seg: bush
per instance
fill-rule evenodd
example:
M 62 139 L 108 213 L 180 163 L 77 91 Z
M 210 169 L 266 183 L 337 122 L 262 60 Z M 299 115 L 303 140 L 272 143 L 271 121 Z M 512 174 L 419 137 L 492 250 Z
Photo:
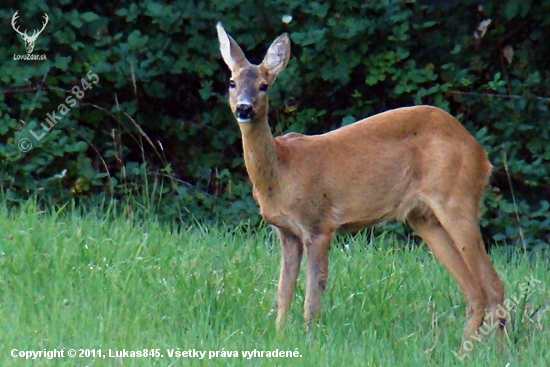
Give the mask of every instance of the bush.
M 418 104 L 432 104 L 454 114 L 485 147 L 495 168 L 482 219 L 485 237 L 530 249 L 550 242 L 550 158 L 548 113 L 550 68 L 544 36 L 550 32 L 550 4 L 535 5 L 528 1 L 509 0 L 503 4 L 494 0 L 482 6 L 477 2 L 356 1 L 346 0 L 335 3 L 281 0 L 264 3 L 232 1 L 171 3 L 154 1 L 106 3 L 55 1 L 49 5 L 36 0 L 0 10 L 3 21 L 0 34 L 6 41 L 0 47 L 2 65 L 0 103 L 0 175 L 5 196 L 14 203 L 36 194 L 48 202 L 62 203 L 71 198 L 91 204 L 101 198 L 129 202 L 171 218 L 216 218 L 232 223 L 247 220 L 254 224 L 260 220 L 244 167 L 239 131 L 227 105 L 226 95 L 229 72 L 221 60 L 214 26 L 219 19 L 239 42 L 252 62 L 259 63 L 272 40 L 283 31 L 290 32 L 293 58 L 270 92 L 271 104 L 270 121 L 275 135 L 293 131 L 311 134 L 325 132 L 387 109 Z M 34 54 L 47 54 L 47 61 L 15 61 L 11 55 L 25 54 L 24 44 L 7 21 L 19 10 L 21 29 L 38 29 L 44 12 L 50 21 L 36 42 Z M 65 115 L 51 127 L 45 118 L 63 104 L 68 107 Z M 34 148 L 22 154 L 18 146 L 23 139 Z M 280 21 L 285 14 L 293 17 L 289 24 Z

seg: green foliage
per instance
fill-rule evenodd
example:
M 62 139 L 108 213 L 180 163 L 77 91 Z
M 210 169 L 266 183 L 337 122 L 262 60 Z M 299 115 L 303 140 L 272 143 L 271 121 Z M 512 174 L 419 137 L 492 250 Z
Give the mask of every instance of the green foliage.
M 5 196 L 15 203 L 33 194 L 61 203 L 72 197 L 90 203 L 105 197 L 144 206 L 172 218 L 222 218 L 225 222 L 260 221 L 243 164 L 239 131 L 229 111 L 226 98 L 229 73 L 219 54 L 215 25 L 218 20 L 235 36 L 253 63 L 260 62 L 270 42 L 283 31 L 290 32 L 293 59 L 270 92 L 271 103 L 270 122 L 276 135 L 292 131 L 314 134 L 324 132 L 388 109 L 417 104 L 434 104 L 452 113 L 475 135 L 488 152 L 495 169 L 481 222 L 486 236 L 512 245 L 530 248 L 547 245 L 550 239 L 550 187 L 549 62 L 545 36 L 550 30 L 550 2 L 490 1 L 482 6 L 475 2 L 360 1 L 348 0 L 333 2 L 287 0 L 259 3 L 230 0 L 176 3 L 157 1 L 102 3 L 54 1 L 47 3 L 31 0 L 0 9 L 2 43 L 0 65 L 0 176 Z M 51 20 L 36 42 L 34 54 L 47 54 L 47 61 L 14 61 L 12 55 L 25 53 L 24 44 L 8 23 L 16 9 L 27 29 L 37 28 L 45 11 Z M 45 118 L 55 111 L 60 118 L 52 128 Z M 33 144 L 33 150 L 21 153 L 21 142 Z M 281 22 L 283 15 L 293 15 L 290 23 Z

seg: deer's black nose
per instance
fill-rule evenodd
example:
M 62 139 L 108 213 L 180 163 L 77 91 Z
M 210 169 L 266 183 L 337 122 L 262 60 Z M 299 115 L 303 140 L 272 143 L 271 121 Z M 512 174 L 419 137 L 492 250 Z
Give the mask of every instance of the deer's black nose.
M 235 114 L 238 119 L 247 120 L 251 119 L 254 115 L 253 107 L 249 104 L 243 103 L 237 105 L 236 109 Z

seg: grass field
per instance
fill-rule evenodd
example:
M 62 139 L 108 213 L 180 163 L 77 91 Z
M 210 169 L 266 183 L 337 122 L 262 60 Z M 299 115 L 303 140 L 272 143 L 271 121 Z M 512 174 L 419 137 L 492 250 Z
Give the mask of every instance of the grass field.
M 280 252 L 277 240 L 269 229 L 253 230 L 202 227 L 198 225 L 174 230 L 153 221 L 147 223 L 115 216 L 90 213 L 85 216 L 62 210 L 44 213 L 29 205 L 23 209 L 9 213 L 0 206 L 0 366 L 227 366 L 543 366 L 550 365 L 549 337 L 550 279 L 549 264 L 541 259 L 530 261 L 519 255 L 511 260 L 498 251 L 491 252 L 491 257 L 505 285 L 507 298 L 515 293 L 520 304 L 513 306 L 507 347 L 500 351 L 494 338 L 474 343 L 476 349 L 461 361 L 459 348 L 465 313 L 463 296 L 450 276 L 425 248 L 399 243 L 390 236 L 373 238 L 363 235 L 338 237 L 338 246 L 332 247 L 329 280 L 324 300 L 321 324 L 310 335 L 303 333 L 302 314 L 304 279 L 302 270 L 285 334 L 278 336 L 274 329 L 274 311 Z M 64 350 L 64 357 L 29 360 L 11 354 L 53 349 Z M 113 354 L 145 349 L 161 354 L 158 358 L 108 357 Z M 171 355 L 173 350 L 181 353 L 191 350 L 206 352 L 203 359 Z M 540 280 L 540 284 L 526 292 L 520 291 L 526 276 Z M 266 357 L 277 350 L 296 352 L 297 357 Z M 264 357 L 245 358 L 242 351 L 264 351 Z M 66 356 L 71 348 L 77 351 L 75 359 Z

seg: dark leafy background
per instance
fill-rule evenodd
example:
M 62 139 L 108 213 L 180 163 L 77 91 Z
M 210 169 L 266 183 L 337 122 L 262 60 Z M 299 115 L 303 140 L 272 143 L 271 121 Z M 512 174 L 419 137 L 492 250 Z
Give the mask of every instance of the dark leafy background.
M 486 240 L 521 249 L 547 248 L 550 240 L 550 127 L 549 120 L 550 64 L 548 36 L 550 32 L 550 2 L 525 0 L 485 1 L 304 1 L 280 0 L 267 2 L 227 0 L 168 2 L 146 0 L 141 2 L 39 1 L 4 1 L 0 8 L 0 171 L 4 199 L 15 205 L 33 196 L 48 205 L 78 202 L 89 206 L 106 199 L 126 203 L 149 214 L 186 223 L 193 219 L 256 224 L 260 221 L 243 164 L 240 134 L 226 102 L 228 71 L 219 54 L 215 25 L 219 19 L 244 49 L 252 62 L 259 63 L 271 41 L 283 31 L 290 32 L 293 58 L 271 91 L 270 123 L 276 135 L 291 131 L 313 134 L 324 132 L 389 109 L 418 104 L 436 105 L 454 114 L 485 147 L 495 168 L 481 221 Z M 34 141 L 30 131 L 44 132 L 40 125 L 71 94 L 90 70 L 100 78 L 41 141 Z M 39 29 L 44 12 L 49 15 L 49 24 L 37 39 L 34 54 L 47 54 L 47 61 L 15 61 L 13 54 L 25 54 L 24 43 L 11 27 L 11 16 L 19 9 L 21 29 Z M 17 144 L 27 137 L 36 147 L 22 154 Z M 289 24 L 281 21 L 285 14 L 293 17 Z M 406 234 L 404 227 L 392 225 L 400 233 Z

